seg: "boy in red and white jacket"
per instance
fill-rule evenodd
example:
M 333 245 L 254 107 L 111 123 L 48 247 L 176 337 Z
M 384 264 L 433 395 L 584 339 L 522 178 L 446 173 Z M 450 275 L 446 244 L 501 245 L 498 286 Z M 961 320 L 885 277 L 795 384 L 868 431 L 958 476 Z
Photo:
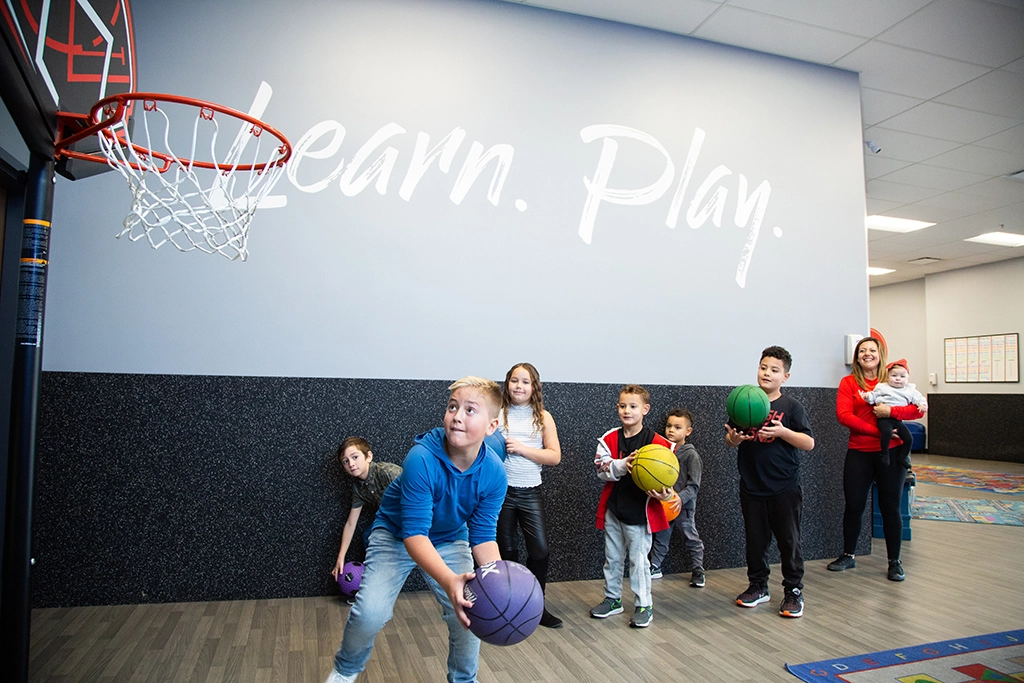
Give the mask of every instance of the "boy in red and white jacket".
M 646 492 L 637 487 L 630 474 L 637 450 L 652 443 L 671 448 L 671 444 L 654 430 L 643 426 L 643 418 L 650 410 L 650 396 L 647 390 L 637 385 L 627 385 L 620 391 L 617 406 L 621 427 L 609 430 L 598 441 L 595 461 L 598 477 L 606 482 L 599 501 L 596 526 L 604 530 L 606 559 L 604 567 L 605 599 L 591 610 L 590 615 L 595 618 L 605 618 L 623 612 L 622 601 L 623 565 L 626 558 L 630 560 L 630 587 L 634 595 L 635 608 L 630 627 L 647 628 L 653 619 L 650 564 L 648 558 L 652 543 L 652 533 L 669 527 L 662 501 L 672 497 L 671 489 Z

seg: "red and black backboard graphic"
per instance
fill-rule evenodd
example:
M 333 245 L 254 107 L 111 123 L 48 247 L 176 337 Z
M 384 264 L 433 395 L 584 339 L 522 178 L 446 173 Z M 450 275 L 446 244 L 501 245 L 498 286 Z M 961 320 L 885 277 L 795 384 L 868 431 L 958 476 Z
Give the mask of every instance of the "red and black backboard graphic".
M 110 94 L 136 90 L 135 48 L 129 0 L 0 0 L 0 26 L 6 49 L 0 56 L 0 74 L 3 78 L 3 98 L 31 149 L 43 144 L 38 138 L 46 138 L 44 148 L 52 149 L 56 128 L 56 111 L 87 113 L 94 102 Z

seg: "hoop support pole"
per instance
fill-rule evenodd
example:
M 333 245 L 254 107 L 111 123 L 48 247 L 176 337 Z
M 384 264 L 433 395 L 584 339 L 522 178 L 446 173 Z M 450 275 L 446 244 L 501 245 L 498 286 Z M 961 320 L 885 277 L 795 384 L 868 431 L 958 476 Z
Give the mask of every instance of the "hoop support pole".
M 31 613 L 32 523 L 38 405 L 42 350 L 42 332 L 54 183 L 54 161 L 34 153 L 30 160 L 25 200 L 19 280 L 18 314 L 13 369 L 10 436 L 8 458 L 8 485 L 4 540 L 2 597 L 0 604 L 0 659 L 7 662 L 15 683 L 28 683 Z

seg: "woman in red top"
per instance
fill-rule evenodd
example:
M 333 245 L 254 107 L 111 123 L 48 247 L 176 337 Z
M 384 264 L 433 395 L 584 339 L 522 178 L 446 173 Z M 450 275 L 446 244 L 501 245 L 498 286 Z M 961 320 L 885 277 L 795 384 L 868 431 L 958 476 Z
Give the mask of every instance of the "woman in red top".
M 886 381 L 886 367 L 885 349 L 877 338 L 867 337 L 859 341 L 854 349 L 853 372 L 841 380 L 838 391 L 836 410 L 839 422 L 851 430 L 844 468 L 844 488 L 845 506 L 843 523 L 844 553 L 827 567 L 832 571 L 842 571 L 856 566 L 855 551 L 864 511 L 872 483 L 877 485 L 888 559 L 888 579 L 901 582 L 905 577 L 900 558 L 903 522 L 899 508 L 907 470 L 894 458 L 886 465 L 882 465 L 880 435 L 877 423 L 879 417 L 891 417 L 903 420 L 920 418 L 923 414 L 913 405 L 892 407 L 884 405 L 871 406 L 861 398 L 860 391 L 872 391 L 878 383 Z M 894 444 L 899 438 L 894 434 Z

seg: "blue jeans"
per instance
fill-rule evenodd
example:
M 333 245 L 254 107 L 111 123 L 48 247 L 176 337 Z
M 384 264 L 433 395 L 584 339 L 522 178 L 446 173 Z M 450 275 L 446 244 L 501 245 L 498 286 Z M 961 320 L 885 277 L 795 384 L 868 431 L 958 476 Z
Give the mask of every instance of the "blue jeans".
M 342 675 L 353 675 L 363 670 L 371 654 L 376 635 L 392 617 L 394 604 L 409 574 L 417 566 L 406 550 L 403 542 L 384 529 L 372 531 L 366 554 L 365 568 L 355 603 L 350 609 L 342 643 L 335 657 L 335 670 Z M 461 625 L 445 592 L 435 580 L 420 570 L 443 610 L 443 618 L 449 629 L 448 682 L 453 683 L 472 683 L 476 681 L 480 640 Z M 446 565 L 457 573 L 473 572 L 473 558 L 466 540 L 434 545 Z
M 604 532 L 606 561 L 604 566 L 605 596 L 615 599 L 622 599 L 624 561 L 628 559 L 630 563 L 630 587 L 634 595 L 634 603 L 636 607 L 652 607 L 650 562 L 648 558 L 652 543 L 652 535 L 647 529 L 646 525 L 630 525 L 621 523 L 612 512 L 606 511 Z

